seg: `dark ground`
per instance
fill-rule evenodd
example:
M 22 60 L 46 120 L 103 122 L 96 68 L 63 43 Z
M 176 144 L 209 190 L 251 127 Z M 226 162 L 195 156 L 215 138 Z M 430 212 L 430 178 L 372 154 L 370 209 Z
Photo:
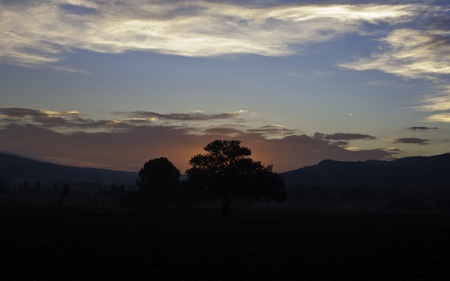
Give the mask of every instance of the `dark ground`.
M 330 212 L 294 212 L 262 210 L 235 210 L 231 219 L 213 218 L 220 210 L 207 209 L 188 211 L 140 212 L 136 211 L 108 211 L 67 209 L 61 214 L 54 213 L 54 209 L 9 207 L 0 209 L 0 276 L 2 281 L 13 280 L 450 280 L 450 214 L 386 214 Z

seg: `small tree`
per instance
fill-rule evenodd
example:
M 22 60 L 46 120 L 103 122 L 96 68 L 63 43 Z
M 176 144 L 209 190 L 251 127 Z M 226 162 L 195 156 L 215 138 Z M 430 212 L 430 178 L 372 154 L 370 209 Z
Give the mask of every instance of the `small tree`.
M 280 175 L 272 171 L 272 165 L 264 166 L 258 161 L 254 161 L 249 157 L 252 151 L 248 148 L 240 145 L 241 142 L 237 140 L 215 140 L 207 145 L 204 149 L 206 153 L 193 156 L 189 162 L 192 167 L 186 171 L 190 185 L 200 186 L 209 199 L 222 198 L 223 214 L 225 217 L 229 212 L 232 199 L 232 195 L 239 196 L 243 196 L 249 199 L 262 199 L 269 203 L 273 198 L 281 202 L 287 196 L 286 192 L 284 182 Z
M 174 203 L 174 194 L 179 183 L 180 172 L 166 157 L 161 157 L 150 160 L 144 164 L 143 168 L 139 172 L 136 184 L 140 190 L 124 193 L 120 198 L 122 205 L 129 207 L 148 208 L 161 208 L 168 207 Z

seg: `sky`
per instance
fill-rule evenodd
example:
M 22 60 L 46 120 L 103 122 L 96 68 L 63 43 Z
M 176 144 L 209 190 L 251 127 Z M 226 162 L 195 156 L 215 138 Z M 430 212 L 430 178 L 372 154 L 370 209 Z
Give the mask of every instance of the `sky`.
M 274 171 L 283 172 L 315 164 L 325 159 L 348 161 L 389 160 L 402 157 L 435 155 L 450 152 L 450 5 L 442 1 L 327 1 L 255 0 L 251 1 L 103 0 L 0 0 L 0 151 L 62 164 L 130 171 L 137 171 L 151 158 L 166 157 L 183 173 L 188 167 L 189 159 L 214 139 L 237 139 L 252 150 L 252 158 L 266 165 L 272 164 Z

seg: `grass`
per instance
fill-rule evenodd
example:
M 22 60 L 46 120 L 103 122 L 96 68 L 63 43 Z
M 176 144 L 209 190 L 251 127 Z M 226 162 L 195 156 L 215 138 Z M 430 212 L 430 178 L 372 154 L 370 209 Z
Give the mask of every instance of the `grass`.
M 0 212 L 0 263 L 3 268 L 0 280 L 335 280 L 443 280 L 450 276 L 450 216 L 445 214 L 397 214 L 293 212 L 268 210 L 235 210 L 231 219 L 219 219 L 215 217 L 220 211 L 212 209 L 181 211 L 176 210 L 155 212 L 121 211 L 104 212 L 94 209 L 67 209 L 61 214 L 55 214 L 53 209 L 42 207 L 25 210 L 21 207 L 10 207 Z

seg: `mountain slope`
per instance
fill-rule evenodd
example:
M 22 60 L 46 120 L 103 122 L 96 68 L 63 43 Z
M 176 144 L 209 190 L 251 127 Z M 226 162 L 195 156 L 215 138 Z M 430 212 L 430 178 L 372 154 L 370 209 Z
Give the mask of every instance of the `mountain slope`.
M 329 160 L 325 160 L 314 166 L 310 166 L 284 173 L 282 175 L 288 187 L 309 186 L 318 186 L 331 188 L 346 187 L 380 187 L 403 188 L 422 188 L 430 186 L 446 188 L 450 188 L 450 154 L 443 154 L 441 155 L 426 157 L 408 157 L 390 161 L 380 161 L 372 160 L 360 162 L 349 162 Z
M 4 153 L 0 153 L 0 176 L 11 181 L 29 180 L 52 181 L 59 180 L 78 181 L 93 182 L 114 183 L 133 184 L 137 176 L 137 173 L 90 168 L 83 168 L 54 164 L 35 160 Z

